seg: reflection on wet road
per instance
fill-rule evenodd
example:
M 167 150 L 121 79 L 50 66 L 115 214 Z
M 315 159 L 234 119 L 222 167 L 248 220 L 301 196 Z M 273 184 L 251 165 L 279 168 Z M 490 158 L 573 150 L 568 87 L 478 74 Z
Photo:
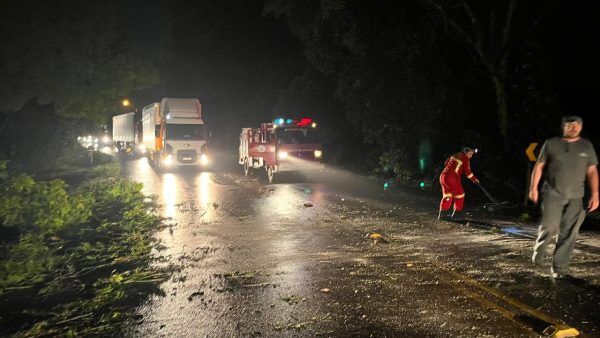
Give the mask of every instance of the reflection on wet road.
M 246 321 L 249 315 L 263 317 L 263 323 L 248 322 L 246 332 L 259 332 L 265 321 L 275 325 L 279 321 L 285 326 L 295 310 L 282 300 L 288 295 L 301 294 L 311 279 L 305 262 L 290 261 L 300 252 L 307 252 L 307 243 L 319 239 L 312 234 L 285 230 L 298 226 L 316 216 L 318 208 L 308 209 L 305 203 L 320 204 L 321 195 L 310 188 L 287 185 L 276 187 L 261 186 L 255 182 L 243 181 L 233 175 L 191 170 L 162 173 L 158 174 L 151 169 L 144 157 L 129 164 L 130 177 L 144 184 L 144 193 L 155 196 L 160 206 L 160 214 L 168 220 L 169 227 L 157 234 L 161 250 L 156 252 L 158 264 L 170 265 L 180 270 L 173 279 L 162 286 L 167 296 L 153 298 L 140 311 L 145 320 L 137 329 L 137 334 L 166 334 L 174 336 L 218 336 L 242 333 L 240 323 Z M 249 292 L 240 292 L 239 287 Z
M 529 243 L 509 238 L 504 234 L 467 230 L 445 222 L 438 222 L 428 213 L 412 207 L 423 202 L 402 192 L 392 198 L 384 194 L 376 182 L 338 172 L 312 182 L 292 179 L 279 184 L 267 184 L 259 178 L 245 178 L 235 165 L 217 165 L 212 171 L 184 170 L 156 173 L 143 158 L 128 162 L 128 173 L 131 178 L 144 184 L 144 193 L 156 196 L 161 215 L 166 218 L 169 226 L 155 234 L 160 243 L 155 252 L 156 264 L 174 269 L 173 278 L 161 285 L 164 295 L 153 296 L 139 310 L 142 319 L 128 333 L 136 336 L 211 337 L 234 336 L 346 336 L 350 335 L 407 336 L 536 336 L 536 332 L 513 317 L 526 309 L 495 306 L 495 299 L 525 299 L 536 308 L 548 301 L 548 291 L 540 288 L 548 280 L 528 264 Z M 488 292 L 474 286 L 475 280 L 492 282 L 506 293 Z M 383 234 L 385 240 L 376 245 L 368 236 L 373 233 Z M 593 315 L 583 327 L 589 331 L 596 326 Z M 590 301 L 598 301 L 598 291 L 589 291 Z M 448 277 L 460 273 L 472 276 L 461 278 Z

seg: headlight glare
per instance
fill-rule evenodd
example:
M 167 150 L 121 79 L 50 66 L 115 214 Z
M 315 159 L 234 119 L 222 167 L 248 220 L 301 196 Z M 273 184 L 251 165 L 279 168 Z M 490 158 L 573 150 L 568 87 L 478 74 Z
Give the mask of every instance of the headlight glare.
M 207 155 L 206 154 L 202 154 L 200 158 L 200 163 L 203 165 L 205 165 L 209 163 L 209 160 Z

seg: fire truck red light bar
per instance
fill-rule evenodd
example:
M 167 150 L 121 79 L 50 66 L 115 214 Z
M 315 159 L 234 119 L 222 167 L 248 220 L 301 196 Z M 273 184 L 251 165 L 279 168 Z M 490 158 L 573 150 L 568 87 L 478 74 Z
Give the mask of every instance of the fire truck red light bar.
M 309 126 L 314 121 L 310 118 L 301 118 L 300 121 L 291 119 L 292 118 L 283 119 L 285 118 L 277 118 L 272 121 L 276 125 L 288 125 L 305 126 Z
M 312 123 L 312 119 L 310 118 L 303 118 L 296 124 L 299 126 L 307 126 L 311 124 Z

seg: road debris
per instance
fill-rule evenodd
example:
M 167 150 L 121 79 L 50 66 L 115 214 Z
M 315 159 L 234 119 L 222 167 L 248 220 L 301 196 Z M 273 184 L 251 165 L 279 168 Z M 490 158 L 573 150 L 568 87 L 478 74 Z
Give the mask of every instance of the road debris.
M 198 291 L 193 293 L 187 298 L 189 300 L 187 301 L 192 301 L 193 299 L 197 297 L 205 295 L 203 291 Z
M 307 299 L 305 298 L 301 298 L 297 296 L 293 295 L 288 296 L 284 297 L 281 299 L 286 302 L 290 305 L 294 305 L 304 301 Z
M 373 244 L 384 243 L 388 243 L 390 242 L 381 235 L 382 234 L 376 233 L 371 233 L 373 234 L 369 234 L 368 237 L 369 238 L 373 240 Z

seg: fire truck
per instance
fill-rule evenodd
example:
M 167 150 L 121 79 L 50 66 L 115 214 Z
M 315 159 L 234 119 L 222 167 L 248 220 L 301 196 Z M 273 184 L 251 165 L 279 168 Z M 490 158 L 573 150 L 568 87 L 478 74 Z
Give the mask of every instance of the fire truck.
M 265 170 L 269 183 L 273 183 L 277 174 L 285 172 L 311 171 L 323 169 L 323 150 L 316 132 L 317 123 L 309 118 L 296 119 L 286 118 L 278 118 L 270 123 L 262 123 L 259 128 L 242 128 L 240 136 L 239 157 L 239 163 L 243 166 L 244 174 L 248 177 L 253 169 Z

